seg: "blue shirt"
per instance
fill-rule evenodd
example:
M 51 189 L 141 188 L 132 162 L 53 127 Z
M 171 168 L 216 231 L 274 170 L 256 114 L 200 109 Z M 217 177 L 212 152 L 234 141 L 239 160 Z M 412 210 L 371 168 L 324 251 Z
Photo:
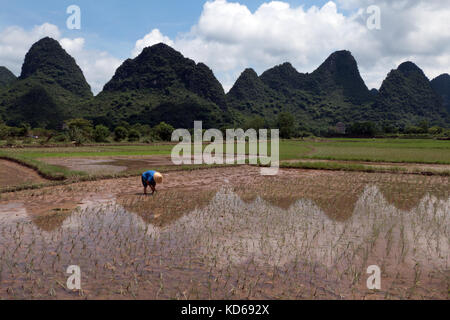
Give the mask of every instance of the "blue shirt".
M 148 181 L 152 184 L 154 184 L 155 183 L 154 178 L 153 179 L 155 172 L 156 174 L 156 171 L 150 170 L 151 171 L 144 172 L 142 175 L 142 180 L 144 181 Z

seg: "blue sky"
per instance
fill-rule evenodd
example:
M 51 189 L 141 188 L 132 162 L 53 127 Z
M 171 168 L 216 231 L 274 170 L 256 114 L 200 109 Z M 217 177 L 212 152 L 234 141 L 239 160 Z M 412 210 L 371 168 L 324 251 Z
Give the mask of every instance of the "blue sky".
M 0 28 L 12 25 L 17 25 L 27 29 L 46 22 L 53 24 L 59 27 L 65 37 L 86 37 L 86 48 L 106 50 L 118 57 L 127 58 L 137 39 L 141 38 L 156 27 L 165 35 L 174 38 L 180 33 L 189 31 L 190 27 L 196 23 L 202 11 L 205 0 L 171 0 L 157 1 L 153 0 L 141 1 L 112 0 L 106 1 L 80 0 L 41 0 L 37 1 L 21 0 L 1 0 Z M 66 11 L 67 7 L 74 4 L 81 8 L 82 18 L 82 30 L 67 30 L 66 25 L 67 16 Z M 321 6 L 327 2 L 326 0 L 315 1 L 307 0 L 292 0 L 287 2 L 295 7 L 302 5 L 309 7 L 313 5 Z M 245 5 L 252 11 L 256 10 L 261 4 L 268 1 L 258 0 L 244 0 L 238 2 Z
M 33 43 L 45 36 L 52 36 L 75 58 L 95 93 L 99 92 L 124 60 L 136 56 L 145 47 L 160 42 L 164 42 L 197 62 L 204 62 L 212 69 L 226 91 L 230 89 L 242 71 L 248 67 L 254 68 L 258 74 L 278 64 L 289 61 L 300 72 L 312 72 L 333 52 L 339 50 L 350 50 L 358 63 L 360 73 L 369 88 L 379 88 L 387 73 L 408 59 L 421 67 L 430 79 L 444 73 L 450 73 L 450 30 L 448 23 L 450 4 L 449 0 L 404 0 L 400 1 L 382 0 L 282 0 L 274 2 L 259 0 L 187 0 L 146 1 L 42 0 L 38 1 L 20 0 L 0 0 L 0 66 L 5 66 L 19 76 L 25 54 Z M 81 9 L 81 30 L 70 30 L 66 27 L 67 9 L 71 5 L 78 5 Z M 371 15 L 368 10 L 375 3 L 379 13 L 380 27 L 373 29 L 368 26 Z

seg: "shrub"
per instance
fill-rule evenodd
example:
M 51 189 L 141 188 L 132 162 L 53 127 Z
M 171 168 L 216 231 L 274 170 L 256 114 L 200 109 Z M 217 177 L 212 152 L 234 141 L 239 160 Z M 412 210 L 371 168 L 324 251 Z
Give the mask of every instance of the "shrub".
M 67 127 L 68 134 L 71 140 L 76 142 L 77 144 L 81 144 L 92 139 L 93 135 L 93 126 L 91 121 L 81 118 L 76 119 L 72 119 L 65 122 L 65 126 Z
M 153 143 L 155 141 L 150 137 L 148 137 L 144 139 L 143 142 L 149 144 Z
M 55 136 L 51 139 L 56 142 L 61 142 L 61 143 L 65 142 L 69 142 L 70 139 L 69 138 L 67 134 L 59 134 Z
M 427 132 L 423 130 L 423 128 L 416 126 L 409 126 L 405 128 L 404 132 L 407 134 L 422 134 Z
M 8 126 L 4 125 L 5 124 L 0 124 L 0 139 L 2 139 L 3 140 L 8 138 L 9 136 L 10 131 Z
M 127 138 L 128 134 L 128 133 L 127 129 L 121 126 L 119 126 L 115 128 L 114 133 L 114 140 L 117 141 L 121 141 Z
M 6 142 L 5 146 L 6 145 L 8 147 L 12 147 L 17 146 L 17 144 L 15 140 L 11 138 L 9 138 Z
M 33 143 L 33 139 L 32 139 L 28 137 L 26 138 L 21 142 L 25 145 L 29 145 Z
M 19 127 L 21 132 L 20 133 L 21 135 L 25 137 L 29 135 L 31 131 L 31 126 L 27 123 L 21 123 L 20 127 Z
M 107 142 L 107 138 L 109 137 L 110 133 L 109 129 L 106 126 L 102 125 L 97 125 L 94 130 L 94 140 L 97 142 Z
M 375 123 L 369 121 L 365 122 L 356 122 L 352 124 L 348 130 L 349 135 L 358 136 L 373 137 L 375 136 L 377 132 L 377 128 L 375 124 Z
M 140 135 L 138 131 L 134 129 L 131 129 L 128 134 L 128 140 L 131 142 L 138 141 L 140 139 Z
M 174 127 L 164 122 L 161 122 L 161 123 L 154 127 L 153 130 L 156 136 L 158 136 L 161 140 L 166 141 L 171 141 L 172 133 L 175 130 Z
M 295 129 L 295 119 L 293 115 L 289 113 L 285 112 L 278 114 L 278 127 L 280 131 L 280 137 L 286 139 L 287 139 L 291 138 Z
M 442 134 L 444 130 L 443 128 L 436 126 L 434 126 L 430 128 L 429 127 L 428 132 L 429 134 L 436 135 Z
M 243 126 L 245 130 L 250 129 L 255 129 L 258 133 L 258 130 L 267 128 L 268 126 L 264 118 L 260 116 L 254 116 L 246 121 Z

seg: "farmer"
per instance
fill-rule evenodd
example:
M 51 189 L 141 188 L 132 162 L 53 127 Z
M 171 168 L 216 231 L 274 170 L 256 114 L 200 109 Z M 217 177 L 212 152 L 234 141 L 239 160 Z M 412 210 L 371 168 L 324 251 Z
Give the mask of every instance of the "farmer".
M 152 190 L 152 196 L 156 191 L 156 186 L 157 182 L 158 184 L 162 183 L 163 179 L 163 176 L 158 172 L 151 170 L 150 171 L 144 172 L 142 175 L 142 183 L 144 187 L 144 193 L 146 196 L 147 192 L 147 188 L 149 185 Z

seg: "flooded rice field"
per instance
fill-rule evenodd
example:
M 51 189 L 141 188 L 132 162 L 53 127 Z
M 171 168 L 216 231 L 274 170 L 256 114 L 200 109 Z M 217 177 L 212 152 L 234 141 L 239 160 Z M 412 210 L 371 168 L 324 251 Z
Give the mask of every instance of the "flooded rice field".
M 0 297 L 7 299 L 135 299 L 448 299 L 450 284 L 450 202 L 448 177 L 292 170 L 281 170 L 277 177 L 261 177 L 257 167 L 237 167 L 167 173 L 156 195 L 143 197 L 139 177 L 83 183 L 1 195 L 0 204 Z M 81 270 L 81 290 L 71 291 L 66 288 L 67 268 L 76 264 Z M 381 270 L 381 289 L 372 291 L 367 288 L 367 267 L 376 264 Z
M 172 160 L 171 156 L 127 156 L 105 157 L 87 157 L 79 158 L 75 157 L 65 158 L 44 158 L 39 160 L 49 164 L 58 166 L 75 171 L 82 171 L 91 175 L 116 174 L 126 172 L 133 172 L 147 168 L 171 167 L 175 166 Z M 224 154 L 223 163 L 228 164 L 233 164 L 237 161 L 240 161 L 257 158 L 243 155 L 238 155 L 231 159 L 228 159 L 226 154 Z M 212 163 L 214 159 L 204 154 L 203 158 L 206 163 Z M 195 158 L 193 157 L 180 157 L 185 161 L 189 160 L 193 163 Z

